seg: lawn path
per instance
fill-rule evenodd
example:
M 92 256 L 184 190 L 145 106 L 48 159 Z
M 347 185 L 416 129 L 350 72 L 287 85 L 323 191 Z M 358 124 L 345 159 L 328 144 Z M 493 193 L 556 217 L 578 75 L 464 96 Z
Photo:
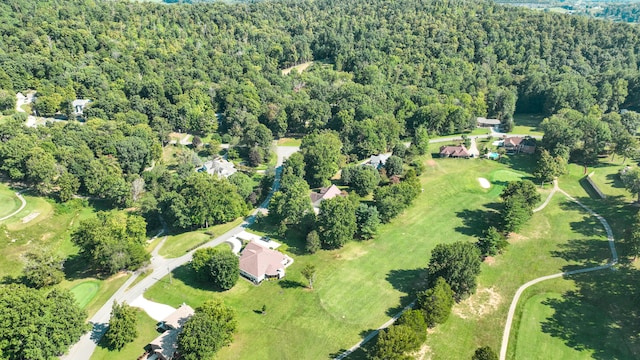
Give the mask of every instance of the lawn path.
M 526 283 L 517 290 L 510 306 L 507 319 L 504 330 L 503 335 L 499 359 L 506 360 L 508 345 L 513 319 L 519 298 L 526 289 L 531 286 L 540 282 L 556 278 L 606 269 L 610 268 L 618 262 L 617 252 L 615 247 L 613 233 L 609 224 L 604 218 L 573 197 L 557 186 L 557 181 L 554 181 L 554 189 L 543 205 L 534 211 L 542 210 L 550 200 L 553 194 L 558 190 L 570 200 L 577 204 L 590 214 L 598 219 L 606 230 L 609 245 L 612 255 L 611 261 L 605 265 L 558 273 L 537 278 Z
M 559 188 L 557 179 L 554 179 L 553 182 L 553 188 L 551 192 L 548 196 L 544 203 L 540 205 L 540 206 L 533 210 L 534 213 L 542 210 L 548 205 L 552 198 L 555 193 L 556 192 L 557 192 Z
M 18 209 L 14 212 L 4 217 L 0 218 L 0 222 L 1 221 L 5 220 L 15 215 L 21 211 L 26 205 L 27 204 L 25 199 L 24 199 L 20 193 L 21 192 L 16 192 L 16 196 L 20 199 L 21 203 L 22 203 L 19 209 Z

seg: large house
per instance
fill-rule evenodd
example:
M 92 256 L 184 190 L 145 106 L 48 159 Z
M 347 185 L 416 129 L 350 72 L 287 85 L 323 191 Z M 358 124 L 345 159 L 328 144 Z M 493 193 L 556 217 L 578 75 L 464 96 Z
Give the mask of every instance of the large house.
M 239 262 L 240 274 L 256 284 L 260 284 L 263 280 L 271 278 L 280 279 L 285 276 L 285 268 L 293 263 L 293 259 L 286 255 L 278 251 L 270 249 L 254 241 L 250 241 L 246 246 L 241 253 Z
M 147 351 L 140 359 L 153 360 L 172 360 L 177 350 L 177 342 L 178 336 L 185 322 L 194 314 L 194 310 L 190 306 L 183 304 L 174 312 L 160 322 L 159 329 L 165 331 L 148 344 L 145 348 Z
M 339 188 L 335 185 L 331 185 L 330 187 L 320 188 L 320 192 L 311 192 L 310 197 L 312 205 L 314 209 L 314 212 L 318 213 L 319 211 L 320 203 L 325 200 L 333 198 L 337 196 L 345 196 Z
M 478 117 L 477 120 L 477 126 L 481 128 L 490 128 L 501 125 L 501 121 L 498 119 L 489 119 L 482 117 Z
M 519 153 L 534 154 L 536 147 L 536 140 L 532 138 L 528 137 L 506 137 L 504 140 L 503 145 L 506 151 L 510 153 Z
M 470 154 L 466 147 L 463 145 L 460 145 L 456 146 L 442 146 L 440 149 L 440 157 L 444 157 L 445 158 L 449 157 L 458 158 L 469 158 Z
M 220 178 L 227 178 L 233 174 L 237 172 L 237 170 L 232 162 L 220 158 L 205 162 L 203 166 L 196 171 L 201 172 L 206 172 L 212 175 L 216 175 Z

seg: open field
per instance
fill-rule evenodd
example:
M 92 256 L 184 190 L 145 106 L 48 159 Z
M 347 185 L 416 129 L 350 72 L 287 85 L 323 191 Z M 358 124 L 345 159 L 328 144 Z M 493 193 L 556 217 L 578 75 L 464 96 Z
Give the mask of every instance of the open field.
M 183 302 L 196 306 L 216 294 L 238 311 L 239 331 L 232 345 L 218 353 L 221 359 L 255 359 L 274 356 L 279 357 L 313 358 L 333 356 L 352 345 L 372 329 L 377 327 L 413 299 L 413 291 L 423 286 L 423 270 L 434 244 L 459 240 L 475 241 L 484 229 L 494 222 L 501 189 L 509 181 L 528 176 L 532 164 L 531 157 L 517 156 L 506 160 L 512 168 L 493 161 L 444 159 L 428 160 L 422 180 L 425 190 L 410 210 L 382 228 L 377 238 L 367 242 L 353 242 L 336 251 L 323 251 L 312 256 L 302 254 L 303 242 L 294 236 L 285 239 L 269 234 L 277 241 L 282 241 L 297 262 L 288 269 L 286 279 L 255 286 L 242 279 L 232 290 L 220 293 L 194 279 L 187 266 L 175 270 L 172 285 L 165 281 L 158 283 L 145 294 L 152 300 L 177 306 Z M 477 294 L 455 306 L 454 313 L 446 324 L 438 326 L 429 336 L 426 344 L 432 359 L 469 358 L 476 347 L 486 345 L 498 350 L 506 315 L 512 296 L 521 284 L 536 277 L 578 268 L 606 263 L 610 255 L 604 232 L 599 223 L 561 195 L 557 194 L 547 208 L 536 214 L 520 233 L 512 236 L 506 253 L 483 263 Z M 570 280 L 559 279 L 537 285 L 536 292 L 565 294 L 577 288 Z M 307 263 L 315 264 L 318 270 L 314 291 L 308 290 L 299 271 Z M 575 176 L 567 175 L 560 182 L 562 188 L 575 191 L 580 201 L 585 194 Z M 518 334 L 522 310 L 521 306 L 514 327 L 510 357 L 514 356 L 519 339 L 527 338 Z M 558 341 L 560 349 L 550 348 L 546 358 L 557 353 L 572 353 L 573 349 Z M 595 176 L 596 181 L 607 178 L 615 169 L 604 165 Z M 477 177 L 485 177 L 493 183 L 490 189 L 481 189 Z M 612 191 L 623 194 L 624 190 L 605 184 L 602 191 Z M 535 292 L 529 290 L 521 300 L 524 305 Z M 257 314 L 262 305 L 267 305 L 267 315 Z M 359 351 L 349 358 L 362 359 L 364 351 Z M 634 350 L 622 350 L 621 354 L 633 357 Z M 545 195 L 550 191 L 548 187 L 541 192 Z M 597 279 L 601 274 L 589 274 Z
M 281 239 L 271 234 L 276 241 L 281 241 L 288 246 L 287 251 L 295 257 L 296 262 L 288 270 L 286 279 L 279 282 L 267 282 L 257 287 L 242 279 L 232 290 L 218 294 L 238 312 L 239 330 L 233 345 L 218 354 L 221 359 L 237 358 L 248 359 L 275 357 L 317 358 L 330 356 L 358 341 L 362 335 L 377 327 L 412 300 L 411 292 L 416 284 L 420 287 L 424 267 L 427 263 L 430 251 L 437 243 L 461 240 L 473 241 L 488 223 L 484 216 L 486 204 L 496 201 L 504 182 L 527 174 L 508 169 L 498 162 L 445 159 L 436 161 L 428 166 L 422 179 L 425 190 L 419 197 L 412 209 L 381 229 L 380 235 L 374 241 L 349 243 L 341 250 L 321 252 L 312 256 L 302 254 L 303 242 L 295 238 Z M 213 295 L 210 288 L 197 282 L 187 267 L 175 270 L 172 284 L 162 281 L 145 293 L 149 299 L 175 306 L 185 302 L 195 307 Z M 299 270 L 307 263 L 315 264 L 318 269 L 315 291 L 306 290 Z M 476 179 L 481 176 L 502 182 L 489 189 L 482 189 Z M 260 315 L 254 312 L 267 305 L 267 315 Z M 265 351 L 255 352 L 256 347 Z
M 17 210 L 21 206 L 21 202 L 15 194 L 15 190 L 11 189 L 4 184 L 0 184 L 0 204 L 3 204 L 0 208 L 0 218 L 4 217 L 12 213 Z
M 156 330 L 156 321 L 151 318 L 142 310 L 137 310 L 137 338 L 132 342 L 127 344 L 119 351 L 109 351 L 101 342 L 98 346 L 90 359 L 93 360 L 130 359 L 136 359 L 144 353 L 144 347 L 151 341 L 156 338 L 159 334 Z
M 295 70 L 299 73 L 301 73 L 311 66 L 315 62 L 311 61 L 303 63 L 287 68 L 281 70 L 282 75 L 287 75 L 292 72 L 291 71 Z
M 220 235 L 239 225 L 243 220 L 241 217 L 231 222 L 219 225 L 212 226 L 205 229 L 199 229 L 195 231 L 187 232 L 181 234 L 169 236 L 168 238 L 159 251 L 159 255 L 169 258 L 179 257 L 191 250 L 196 246 Z M 205 234 L 207 233 L 210 233 L 214 235 Z
M 537 114 L 514 114 L 514 122 L 515 126 L 511 133 L 518 134 L 522 134 L 536 136 L 541 136 L 545 134 L 539 129 L 539 125 L 545 117 Z

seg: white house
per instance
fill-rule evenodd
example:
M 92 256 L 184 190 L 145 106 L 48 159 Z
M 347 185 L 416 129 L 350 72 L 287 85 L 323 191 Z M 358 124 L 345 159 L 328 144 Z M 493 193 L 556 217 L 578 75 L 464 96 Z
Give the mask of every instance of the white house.
M 83 116 L 83 112 L 87 104 L 88 104 L 92 101 L 91 100 L 85 99 L 77 99 L 72 101 L 73 114 L 76 116 Z
M 233 174 L 237 172 L 237 170 L 232 162 L 219 158 L 220 159 L 211 160 L 204 163 L 203 167 L 196 171 L 202 172 L 206 171 L 208 173 L 212 175 L 217 175 L 218 177 L 222 177 L 227 178 Z

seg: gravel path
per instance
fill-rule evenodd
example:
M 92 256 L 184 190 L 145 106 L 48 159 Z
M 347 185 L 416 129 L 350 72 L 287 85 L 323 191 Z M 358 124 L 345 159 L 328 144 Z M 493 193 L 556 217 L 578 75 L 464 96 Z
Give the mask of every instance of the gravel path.
M 605 265 L 558 273 L 537 278 L 526 283 L 517 290 L 510 306 L 503 334 L 499 359 L 506 360 L 509 340 L 513 319 L 519 298 L 526 289 L 533 285 L 547 280 L 583 273 L 612 268 L 618 261 L 617 251 L 616 251 L 612 229 L 606 220 L 601 216 L 576 199 L 571 196 L 563 190 L 559 188 L 556 180 L 554 183 L 554 189 L 543 205 L 535 211 L 541 210 L 548 204 L 553 194 L 558 191 L 567 197 L 567 198 L 580 206 L 591 215 L 597 218 L 604 227 L 607 234 L 608 241 L 612 256 L 610 261 Z

